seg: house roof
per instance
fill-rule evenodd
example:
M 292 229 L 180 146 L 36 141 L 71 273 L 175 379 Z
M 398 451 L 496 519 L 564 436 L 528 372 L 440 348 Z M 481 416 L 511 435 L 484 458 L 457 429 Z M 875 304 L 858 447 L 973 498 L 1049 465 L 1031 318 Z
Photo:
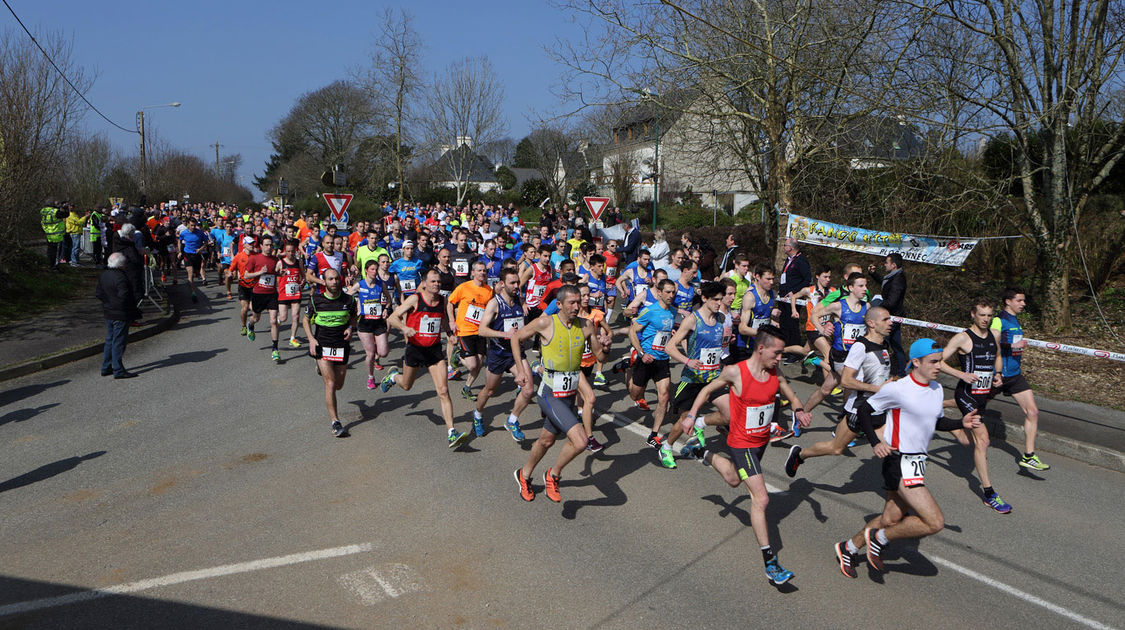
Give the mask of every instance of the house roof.
M 843 155 L 861 159 L 888 160 L 905 160 L 920 157 L 925 154 L 925 144 L 912 125 L 900 121 L 892 117 L 866 116 L 845 121 L 824 132 L 834 134 L 833 143 Z
M 467 144 L 462 144 L 458 148 L 449 150 L 440 157 L 429 169 L 431 181 L 448 181 L 454 179 L 453 174 L 463 169 L 464 165 L 468 164 L 468 176 L 464 179 L 469 182 L 497 182 L 492 162 L 487 157 L 474 153 Z
M 654 95 L 651 99 L 646 98 L 623 111 L 620 119 L 614 126 L 615 131 L 632 127 L 654 120 L 658 121 L 662 133 L 666 133 L 669 128 L 681 117 L 684 112 L 700 94 L 699 89 L 689 88 L 680 88 L 669 92 L 663 95 Z
M 538 169 L 530 168 L 510 168 L 510 171 L 515 175 L 517 182 L 516 187 L 519 188 L 527 181 L 535 179 L 543 179 L 543 176 Z

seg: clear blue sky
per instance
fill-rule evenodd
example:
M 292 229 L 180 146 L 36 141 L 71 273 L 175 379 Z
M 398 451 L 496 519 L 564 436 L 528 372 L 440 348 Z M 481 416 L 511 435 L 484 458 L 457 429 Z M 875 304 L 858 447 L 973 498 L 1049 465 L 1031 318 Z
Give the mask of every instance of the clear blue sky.
M 289 109 L 299 95 L 343 77 L 368 58 L 384 7 L 404 7 L 414 14 L 415 26 L 424 42 L 424 69 L 427 77 L 460 56 L 488 55 L 507 89 L 504 104 L 511 136 L 518 140 L 529 131 L 528 115 L 555 109 L 551 89 L 561 71 L 543 48 L 559 36 L 570 37 L 578 27 L 543 0 L 463 2 L 448 0 L 420 0 L 405 4 L 341 0 L 331 2 L 242 0 L 177 2 L 130 0 L 95 2 L 71 0 L 8 0 L 32 32 L 56 31 L 73 37 L 73 59 L 97 78 L 87 97 L 113 121 L 133 129 L 138 107 L 181 101 L 179 109 L 161 108 L 146 113 L 146 127 L 172 145 L 214 162 L 213 142 L 221 142 L 221 153 L 242 153 L 243 167 L 239 175 L 252 191 L 251 176 L 260 173 L 271 150 L 265 134 Z M 117 146 L 136 153 L 137 136 L 116 130 L 90 111 L 85 122 L 89 131 L 102 132 Z M 0 23 L 11 33 L 23 36 L 13 18 L 0 5 Z

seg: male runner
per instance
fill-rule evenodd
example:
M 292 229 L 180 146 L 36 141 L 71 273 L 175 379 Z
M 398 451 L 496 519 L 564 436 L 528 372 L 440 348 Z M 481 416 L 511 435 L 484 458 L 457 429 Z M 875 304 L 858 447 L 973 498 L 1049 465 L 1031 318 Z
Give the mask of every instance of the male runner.
M 847 354 L 854 342 L 866 333 L 865 315 L 869 307 L 864 300 L 866 293 L 866 279 L 861 272 L 853 272 L 846 277 L 845 297 L 832 302 L 826 305 L 824 300 L 814 308 L 813 315 L 818 322 L 829 318 L 829 323 L 823 325 L 822 334 L 832 336 L 829 357 L 831 370 L 819 389 L 811 394 L 807 404 L 810 411 L 833 392 L 840 383 L 839 379 Z
M 839 421 L 831 440 L 820 441 L 805 449 L 796 445 L 791 447 L 785 466 L 786 475 L 794 477 L 798 468 L 807 459 L 828 455 L 840 455 L 856 439 L 859 429 L 858 425 L 857 406 L 882 386 L 890 376 L 891 362 L 886 340 L 892 324 L 889 312 L 883 307 L 870 307 L 865 314 L 866 334 L 851 345 L 842 366 L 840 382 L 851 393 L 844 405 L 845 418 Z M 876 417 L 875 428 L 882 427 L 883 418 Z
M 954 400 L 963 415 L 975 410 L 983 414 L 993 389 L 1003 387 L 1002 360 L 999 348 L 1000 332 L 989 328 L 993 315 L 993 307 L 987 299 L 978 297 L 971 310 L 971 323 L 969 328 L 953 336 L 943 350 L 942 359 L 943 363 L 955 356 L 960 356 L 961 369 L 953 372 L 959 379 L 954 392 Z M 972 441 L 974 462 L 982 487 L 982 500 L 1000 514 L 1010 513 L 1012 507 L 995 492 L 990 479 L 987 461 L 987 450 L 990 442 L 987 427 L 982 425 L 966 435 L 965 443 Z
M 255 282 L 252 290 L 251 311 L 248 326 L 247 339 L 253 342 L 255 338 L 255 325 L 259 320 L 262 312 L 267 312 L 269 319 L 272 348 L 271 359 L 278 363 L 281 357 L 278 347 L 279 338 L 277 270 L 279 262 L 273 255 L 273 237 L 267 234 L 261 237 L 261 252 L 250 257 L 243 275 L 246 279 Z
M 541 315 L 546 305 L 543 301 L 547 286 L 552 281 L 553 275 L 550 265 L 550 247 L 544 245 L 539 248 L 538 255 L 533 264 L 522 271 L 520 277 L 520 286 L 527 286 L 524 298 L 524 308 L 529 322 Z
M 401 251 L 401 257 L 391 263 L 389 271 L 396 276 L 398 282 L 399 294 L 405 297 L 412 295 L 416 292 L 418 284 L 421 278 L 422 267 L 421 262 L 415 255 L 414 250 L 415 246 L 412 241 L 404 241 Z
M 520 442 L 526 437 L 519 424 L 519 417 L 529 403 L 534 392 L 529 383 L 518 385 L 524 373 L 522 369 L 516 367 L 515 360 L 510 347 L 510 339 L 524 324 L 525 316 L 519 295 L 519 274 L 515 268 L 507 268 L 500 272 L 500 280 L 496 285 L 493 297 L 485 307 L 478 333 L 480 337 L 487 339 L 487 370 L 484 387 L 478 396 L 473 414 L 474 429 L 478 435 L 484 435 L 483 413 L 485 406 L 498 387 L 504 372 L 511 372 L 517 381 L 518 392 L 511 411 L 504 425 L 515 441 Z
M 665 279 L 656 286 L 657 303 L 643 309 L 634 320 L 629 329 L 629 338 L 635 352 L 632 368 L 632 378 L 629 388 L 629 395 L 638 407 L 648 410 L 648 406 L 644 399 L 645 388 L 650 380 L 655 383 L 658 395 L 657 405 L 653 413 L 653 425 L 647 443 L 659 451 L 661 463 L 668 468 L 676 468 L 669 445 L 664 444 L 659 434 L 670 398 L 670 377 L 669 356 L 666 348 L 673 335 L 675 314 L 671 306 L 675 293 L 675 282 Z
M 238 239 L 230 222 L 224 222 L 223 229 L 211 232 L 218 249 L 218 272 L 225 281 L 225 284 L 228 300 L 232 299 L 231 286 L 230 279 L 228 271 L 234 254 L 234 250 Z
M 1025 451 L 1018 464 L 1031 470 L 1042 471 L 1050 469 L 1049 465 L 1042 462 L 1035 452 L 1035 442 L 1039 412 L 1033 393 L 1022 372 L 1022 354 L 1027 345 L 1018 318 L 1026 306 L 1026 294 L 1020 289 L 1006 288 L 1001 295 L 1004 307 L 999 316 L 992 320 L 990 328 L 999 331 L 1003 368 L 1001 372 L 1002 382 L 998 387 L 1000 393 L 1012 396 L 1025 414 L 1024 428 L 1025 436 Z
M 393 385 L 397 384 L 406 392 L 412 388 L 420 370 L 428 370 L 440 401 L 441 412 L 447 429 L 448 448 L 457 448 L 464 444 L 468 438 L 467 434 L 457 431 L 454 426 L 452 401 L 449 394 L 446 363 L 441 348 L 441 332 L 447 327 L 445 301 L 439 294 L 440 281 L 438 272 L 433 268 L 423 273 L 421 282 L 416 293 L 403 299 L 401 305 L 393 311 L 388 319 L 388 324 L 402 332 L 407 340 L 404 356 L 404 367 L 401 373 L 394 367 L 383 380 L 380 388 L 386 394 Z
M 474 403 L 478 397 L 470 390 L 482 368 L 487 350 L 486 341 L 477 334 L 486 308 L 493 295 L 493 291 L 487 284 L 487 267 L 483 261 L 479 260 L 471 264 L 471 279 L 458 285 L 446 302 L 448 321 L 452 322 L 451 331 L 457 337 L 460 354 L 460 361 L 469 371 L 466 382 L 462 388 L 462 397 Z M 478 436 L 483 435 L 483 425 L 479 429 L 474 427 Z
M 453 236 L 453 243 L 455 247 L 451 252 L 451 264 L 455 275 L 459 283 L 469 281 L 472 262 L 477 256 L 467 245 L 467 233 L 458 229 Z
M 558 313 L 533 320 L 512 336 L 510 343 L 516 365 L 522 374 L 517 384 L 523 387 L 530 387 L 533 378 L 529 367 L 523 360 L 522 344 L 534 337 L 539 336 L 544 374 L 538 390 L 539 406 L 545 418 L 543 428 L 530 451 L 528 459 L 523 467 L 514 471 L 514 476 L 520 488 L 521 497 L 526 501 L 532 501 L 535 495 L 529 481 L 534 468 L 562 433 L 568 438 L 558 455 L 554 466 L 544 472 L 545 492 L 550 500 L 560 503 L 559 482 L 562 469 L 588 446 L 588 437 L 575 412 L 575 400 L 580 380 L 584 378 L 580 368 L 583 349 L 588 340 L 595 356 L 604 360 L 605 333 L 594 326 L 592 322 L 576 317 L 579 310 L 579 290 L 567 284 L 559 289 L 557 298 L 560 309 Z
M 908 377 L 886 383 L 859 407 L 859 423 L 878 457 L 883 458 L 882 470 L 887 496 L 882 514 L 877 516 L 852 538 L 834 545 L 841 572 L 847 577 L 856 578 L 855 557 L 862 545 L 867 544 L 867 561 L 873 570 L 883 572 L 882 552 L 889 541 L 899 539 L 917 539 L 940 532 L 945 523 L 942 511 L 924 484 L 928 446 L 935 430 L 949 431 L 963 427 L 971 430 L 980 425 L 978 411 L 972 411 L 960 421 L 943 418 L 943 388 L 936 380 L 941 364 L 942 347 L 933 339 L 923 338 L 912 343 L 909 353 L 912 369 Z M 873 425 L 872 415 L 887 412 L 883 430 L 877 433 Z
M 769 499 L 760 462 L 768 445 L 778 391 L 792 403 L 796 421 L 807 427 L 810 419 L 796 395 L 777 368 L 785 344 L 781 330 L 769 323 L 757 328 L 754 347 L 748 360 L 726 367 L 698 393 L 685 419 L 693 423 L 702 405 L 725 387 L 729 387 L 730 414 L 726 457 L 717 457 L 717 453 L 703 449 L 702 462 L 714 467 L 717 473 L 733 488 L 744 482 L 751 496 L 750 518 L 754 533 L 762 552 L 767 577 L 777 586 L 793 579 L 794 573 L 782 567 L 770 543 L 766 512 Z
M 350 343 L 352 328 L 356 321 L 354 299 L 342 290 L 342 277 L 336 269 L 327 269 L 323 275 L 324 291 L 313 294 L 303 315 L 303 327 L 309 340 L 309 353 L 315 358 L 324 381 L 326 406 L 329 414 L 334 435 L 339 438 L 348 437 L 349 433 L 338 419 L 336 392 L 343 388 L 350 352 Z M 311 327 L 312 323 L 316 325 L 315 335 Z
M 302 296 L 301 286 L 303 281 L 302 266 L 296 256 L 298 242 L 294 239 L 290 239 L 285 242 L 282 257 L 278 262 L 276 272 L 278 276 L 277 289 L 278 312 L 277 317 L 278 325 L 287 321 L 291 321 L 289 346 L 296 348 L 301 345 L 296 338 L 296 333 Z
M 192 303 L 198 302 L 194 281 L 196 273 L 200 277 L 206 287 L 206 277 L 202 270 L 202 257 L 206 250 L 208 240 L 206 234 L 198 228 L 198 221 L 192 216 L 186 223 L 186 229 L 181 232 L 178 237 L 179 257 L 184 260 Z
M 321 251 L 316 252 L 308 259 L 306 274 L 306 280 L 310 285 L 314 285 L 318 293 L 323 292 L 326 285 L 324 274 L 328 269 L 332 269 L 341 274 L 341 278 L 343 282 L 344 268 L 344 254 L 336 250 L 335 225 L 329 225 L 331 232 L 321 239 Z
M 244 236 L 241 240 L 242 246 L 232 260 L 228 273 L 228 279 L 236 279 L 238 283 L 238 292 L 240 304 L 240 320 L 241 324 L 240 335 L 245 337 L 248 333 L 247 321 L 252 299 L 254 282 L 245 278 L 246 266 L 250 258 L 255 252 L 255 239 L 249 236 Z

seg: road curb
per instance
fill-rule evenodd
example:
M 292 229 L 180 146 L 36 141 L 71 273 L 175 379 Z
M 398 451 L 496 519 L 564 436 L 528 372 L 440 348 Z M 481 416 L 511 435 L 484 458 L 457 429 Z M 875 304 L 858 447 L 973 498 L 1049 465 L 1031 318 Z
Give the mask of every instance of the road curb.
M 1125 454 L 1111 449 L 1049 433 L 1039 431 L 1036 436 L 1036 450 L 1057 454 L 1089 464 L 1120 472 L 1125 473 Z M 995 437 L 1015 446 L 1022 452 L 1025 434 L 1022 424 L 1003 422 L 1004 434 Z
M 105 342 L 95 342 L 83 347 L 0 369 L 0 382 L 24 376 L 97 355 L 103 352 Z M 149 338 L 167 330 L 177 323 L 180 316 L 179 307 L 173 306 L 171 313 L 152 324 L 141 327 L 129 333 L 128 342 L 132 343 Z

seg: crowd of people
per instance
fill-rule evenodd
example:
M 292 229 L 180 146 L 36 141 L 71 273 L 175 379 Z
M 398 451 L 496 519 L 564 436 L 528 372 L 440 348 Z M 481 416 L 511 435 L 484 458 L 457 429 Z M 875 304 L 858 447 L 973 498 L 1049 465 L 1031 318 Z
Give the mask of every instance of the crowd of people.
M 881 461 L 886 503 L 878 516 L 834 548 L 842 574 L 853 578 L 861 548 L 872 568 L 882 570 L 881 552 L 892 540 L 918 538 L 941 531 L 944 516 L 925 484 L 927 452 L 935 430 L 949 430 L 972 451 L 984 503 L 1000 514 L 1013 510 L 994 488 L 988 472 L 988 434 L 979 417 L 993 395 L 1011 395 L 1025 411 L 1026 444 L 1019 466 L 1039 471 L 1049 468 L 1034 451 L 1038 410 L 1020 365 L 1025 342 L 1018 320 L 1027 299 L 1023 290 L 1006 289 L 998 300 L 981 298 L 965 310 L 968 327 L 943 345 L 924 337 L 903 348 L 895 316 L 902 314 L 907 281 L 901 256 L 891 253 L 878 268 L 849 262 L 838 277 L 830 267 L 811 268 L 794 239 L 783 243 L 786 259 L 780 270 L 752 259 L 731 233 L 722 255 L 686 234 L 670 245 L 661 229 L 646 243 L 634 225 L 620 239 L 596 238 L 572 210 L 546 211 L 536 225 L 525 225 L 517 209 L 486 205 L 385 207 L 377 218 L 340 226 L 287 208 L 242 209 L 215 204 L 108 212 L 111 253 L 104 292 L 118 297 L 105 316 L 121 322 L 136 314 L 122 306 L 138 289 L 130 277 L 130 257 L 146 251 L 174 284 L 182 266 L 193 300 L 212 276 L 222 298 L 239 300 L 238 333 L 252 341 L 269 326 L 271 361 L 281 361 L 279 345 L 287 328 L 290 348 L 306 347 L 323 382 L 327 419 L 334 437 L 348 437 L 336 401 L 352 362 L 353 341 L 359 337 L 367 388 L 385 396 L 417 387 L 427 375 L 444 423 L 443 443 L 454 450 L 494 428 L 485 406 L 503 387 L 515 388 L 511 410 L 497 422 L 516 441 L 526 440 L 522 421 L 534 398 L 542 425 L 525 461 L 512 473 L 524 502 L 539 496 L 534 471 L 558 439 L 563 441 L 542 477 L 542 494 L 559 503 L 561 475 L 577 456 L 601 451 L 594 401 L 622 396 L 652 419 L 647 440 L 659 465 L 671 469 L 687 458 L 709 465 L 731 487 L 745 486 L 752 498 L 750 514 L 768 578 L 780 586 L 795 575 L 780 564 L 769 535 L 762 461 L 769 444 L 801 436 L 820 402 L 838 396 L 843 402 L 830 440 L 791 447 L 783 469 L 792 478 L 813 458 L 841 454 L 864 440 Z M 823 384 L 802 401 L 783 374 L 784 366 L 807 371 Z M 103 374 L 125 372 L 109 342 L 109 329 Z M 457 381 L 472 414 L 456 410 L 449 383 Z M 953 396 L 946 400 L 938 373 L 957 379 Z M 958 407 L 961 418 L 944 418 L 948 407 Z

